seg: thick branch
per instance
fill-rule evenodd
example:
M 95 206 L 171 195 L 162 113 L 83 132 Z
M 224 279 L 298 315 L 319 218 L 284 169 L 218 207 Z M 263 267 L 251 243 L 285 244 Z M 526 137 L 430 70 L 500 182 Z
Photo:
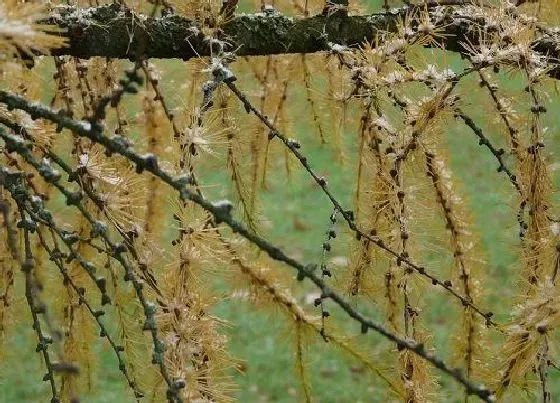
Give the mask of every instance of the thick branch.
M 94 8 L 82 9 L 71 7 L 57 7 L 47 22 L 66 29 L 69 40 L 69 47 L 53 51 L 54 55 L 70 55 L 86 58 L 93 56 L 102 56 L 118 58 L 134 58 L 141 55 L 150 58 L 179 58 L 187 60 L 194 57 L 211 55 L 212 51 L 218 51 L 218 43 L 211 44 L 200 30 L 200 23 L 177 15 L 172 15 L 161 18 L 150 18 L 140 15 L 133 15 L 131 11 L 116 4 Z M 275 12 L 244 15 L 239 15 L 223 26 L 223 39 L 227 44 L 228 50 L 236 50 L 237 55 L 263 55 L 293 53 L 311 53 L 328 49 L 326 35 L 331 42 L 356 46 L 366 40 L 371 40 L 379 30 L 395 30 L 396 19 L 395 15 L 377 15 L 348 17 L 334 16 L 330 18 L 320 15 L 307 18 L 287 17 Z
M 105 6 L 85 9 L 63 6 L 54 8 L 51 16 L 45 23 L 64 28 L 69 39 L 69 47 L 53 50 L 52 55 L 71 55 L 83 58 L 98 56 L 135 59 L 140 56 L 151 58 L 178 58 L 186 60 L 196 57 L 216 54 L 220 45 L 217 41 L 212 44 L 201 31 L 199 23 L 177 15 L 153 18 L 135 14 L 117 3 Z M 288 17 L 275 12 L 244 15 L 238 15 L 222 27 L 226 50 L 236 50 L 236 55 L 263 55 L 297 53 L 310 53 L 329 50 L 329 42 L 355 48 L 365 41 L 372 41 L 382 33 L 397 31 L 397 23 L 405 16 L 405 9 L 399 11 L 368 15 L 346 16 L 343 12 L 329 16 L 320 15 L 304 18 Z M 445 16 L 438 24 L 438 42 L 449 51 L 466 53 L 462 43 L 469 42 L 473 45 L 478 44 L 478 27 L 484 22 L 462 16 L 460 7 L 439 7 L 437 14 Z M 560 57 L 560 49 L 557 38 L 544 33 L 534 44 L 534 50 L 551 57 L 552 76 L 560 79 L 560 68 L 557 61 Z

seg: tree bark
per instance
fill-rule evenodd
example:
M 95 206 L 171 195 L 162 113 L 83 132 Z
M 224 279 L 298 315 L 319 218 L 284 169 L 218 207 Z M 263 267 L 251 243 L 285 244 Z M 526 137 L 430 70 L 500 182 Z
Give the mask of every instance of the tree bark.
M 135 59 L 139 57 L 154 58 L 177 58 L 185 60 L 202 56 L 210 56 L 219 50 L 219 44 L 208 40 L 202 32 L 198 22 L 176 15 L 154 18 L 138 15 L 118 4 L 82 9 L 69 6 L 55 7 L 47 20 L 41 22 L 65 29 L 69 42 L 67 47 L 53 50 L 52 55 L 69 55 L 85 58 L 96 56 Z M 290 17 L 274 12 L 238 15 L 221 27 L 221 39 L 226 43 L 224 51 L 235 51 L 237 55 L 267 55 L 297 53 L 311 53 L 329 50 L 329 42 L 354 48 L 366 41 L 372 41 L 387 32 L 395 32 L 405 13 L 404 9 L 397 11 L 366 15 L 347 16 L 343 13 L 337 13 L 331 16 L 319 15 L 308 17 Z M 479 27 L 486 25 L 478 18 L 462 16 L 459 7 L 438 7 L 438 13 L 444 17 L 438 24 L 438 43 L 448 51 L 467 53 L 463 46 L 466 41 L 475 46 L 479 40 Z M 550 76 L 560 79 L 560 41 L 557 34 L 543 32 L 534 43 L 534 50 L 550 58 Z

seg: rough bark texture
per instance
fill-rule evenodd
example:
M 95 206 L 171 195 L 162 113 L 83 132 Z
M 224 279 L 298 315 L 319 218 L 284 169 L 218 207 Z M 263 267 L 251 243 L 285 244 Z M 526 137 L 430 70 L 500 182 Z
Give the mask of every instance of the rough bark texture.
M 134 58 L 140 55 L 151 58 L 177 58 L 186 59 L 211 55 L 211 45 L 201 32 L 199 23 L 177 15 L 172 15 L 160 18 L 148 18 L 134 14 L 118 5 L 112 5 L 86 9 L 70 7 L 58 7 L 47 22 L 66 29 L 70 40 L 69 47 L 51 52 L 58 55 L 70 55 L 86 58 L 93 56 L 103 56 L 117 58 Z M 346 17 L 342 15 L 336 15 L 330 18 L 320 15 L 307 18 L 288 17 L 277 13 L 239 15 L 223 26 L 223 38 L 228 44 L 228 50 L 238 49 L 236 53 L 240 55 L 264 55 L 290 53 L 311 53 L 328 49 L 327 41 L 356 47 L 365 40 L 372 39 L 378 30 L 394 30 L 396 17 L 384 15 Z
M 199 23 L 177 15 L 154 18 L 137 15 L 117 4 L 85 9 L 64 6 L 53 9 L 52 16 L 45 22 L 64 28 L 69 39 L 69 47 L 52 51 L 56 55 L 70 55 L 86 58 L 97 56 L 134 59 L 140 56 L 151 58 L 178 58 L 186 60 L 195 57 L 211 55 L 219 45 L 211 42 L 202 34 Z M 305 18 L 288 17 L 275 12 L 244 15 L 238 15 L 222 27 L 222 38 L 227 44 L 225 50 L 235 50 L 238 55 L 264 55 L 294 53 L 310 53 L 329 50 L 329 42 L 356 48 L 365 41 L 372 41 L 382 32 L 394 32 L 397 28 L 397 23 L 404 15 L 402 11 L 356 16 L 346 16 L 343 12 L 330 16 L 319 15 Z M 438 40 L 448 51 L 465 52 L 461 44 L 468 40 L 472 45 L 478 42 L 478 27 L 485 22 L 457 16 L 453 6 L 443 8 L 445 16 Z M 559 40 L 557 35 L 543 33 L 540 39 L 534 43 L 534 50 L 551 57 L 551 76 L 560 78 L 559 60 L 560 54 Z

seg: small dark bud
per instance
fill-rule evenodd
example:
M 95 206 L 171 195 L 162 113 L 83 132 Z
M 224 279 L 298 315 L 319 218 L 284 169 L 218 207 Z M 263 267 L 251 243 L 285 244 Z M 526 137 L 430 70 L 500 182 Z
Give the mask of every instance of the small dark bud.
M 22 269 L 24 272 L 28 272 L 32 270 L 35 266 L 35 263 L 33 259 L 25 259 L 23 263 L 22 264 Z
M 153 170 L 157 170 L 158 166 L 157 157 L 153 154 L 149 153 L 143 156 L 143 157 L 146 168 L 147 169 L 151 171 Z
M 296 149 L 300 149 L 301 147 L 300 143 L 293 139 L 288 139 L 287 142 L 288 147 Z
M 66 204 L 70 206 L 79 204 L 80 200 L 83 198 L 83 194 L 81 191 L 77 191 L 75 192 L 69 192 L 67 196 L 66 197 Z
M 175 379 L 173 382 L 173 387 L 176 389 L 181 389 L 185 388 L 186 384 L 185 380 L 180 378 L 179 379 Z
M 154 319 L 152 318 L 148 318 L 145 322 L 142 329 L 144 330 L 142 331 L 152 331 L 156 329 L 156 325 Z
M 121 253 L 125 253 L 127 250 L 127 248 L 125 244 L 123 243 L 118 243 L 114 245 L 113 254 L 116 255 Z
M 104 306 L 110 304 L 111 304 L 111 300 L 109 296 L 105 293 L 103 293 L 101 299 L 101 305 Z
M 99 277 L 95 280 L 97 285 L 100 290 L 106 290 L 106 279 L 103 277 Z

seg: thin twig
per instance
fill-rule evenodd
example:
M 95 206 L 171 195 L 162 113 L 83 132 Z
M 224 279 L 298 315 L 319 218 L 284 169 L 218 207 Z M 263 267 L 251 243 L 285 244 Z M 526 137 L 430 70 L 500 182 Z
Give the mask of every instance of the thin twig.
M 108 137 L 101 132 L 98 126 L 92 127 L 86 122 L 76 121 L 63 114 L 61 115 L 39 104 L 31 104 L 23 98 L 0 90 L 0 102 L 6 103 L 9 107 L 27 111 L 33 119 L 41 118 L 53 121 L 60 127 L 69 129 L 79 136 L 88 138 L 92 141 L 105 147 L 107 152 L 119 154 L 126 158 L 136 165 L 137 173 L 148 171 L 179 192 L 182 199 L 192 201 L 213 215 L 217 223 L 224 223 L 230 227 L 232 231 L 239 234 L 268 254 L 272 259 L 283 262 L 297 270 L 299 280 L 310 279 L 322 292 L 325 298 L 330 298 L 352 318 L 360 323 L 363 333 L 371 329 L 396 344 L 398 348 L 407 349 L 420 356 L 464 386 L 469 394 L 475 395 L 486 402 L 492 402 L 494 398 L 492 391 L 467 379 L 460 370 L 449 366 L 440 359 L 425 349 L 424 344 L 411 340 L 404 339 L 388 330 L 380 324 L 364 316 L 340 295 L 327 286 L 323 280 L 314 273 L 315 265 L 305 265 L 287 255 L 278 247 L 246 228 L 243 224 L 232 218 L 231 213 L 232 205 L 228 202 L 213 203 L 188 188 L 190 180 L 183 175 L 176 177 L 161 168 L 154 154 L 141 155 L 134 151 L 130 144 L 121 136 Z M 7 134 L 0 128 L 0 134 L 9 149 L 21 155 L 29 152 L 25 141 L 19 137 Z M 157 353 L 161 354 L 159 361 L 161 372 L 169 386 L 173 386 L 166 371 L 161 349 L 156 326 L 149 326 Z M 154 318 L 148 314 L 149 307 L 141 291 L 142 287 L 131 268 L 127 273 L 128 279 L 132 279 L 139 298 L 144 308 L 148 320 Z M 121 255 L 123 251 L 119 248 L 115 248 L 115 254 L 121 258 L 123 266 L 129 267 Z M 89 216 L 86 210 L 82 214 Z M 384 244 L 378 239 L 376 243 Z M 347 218 L 350 213 L 344 212 Z

